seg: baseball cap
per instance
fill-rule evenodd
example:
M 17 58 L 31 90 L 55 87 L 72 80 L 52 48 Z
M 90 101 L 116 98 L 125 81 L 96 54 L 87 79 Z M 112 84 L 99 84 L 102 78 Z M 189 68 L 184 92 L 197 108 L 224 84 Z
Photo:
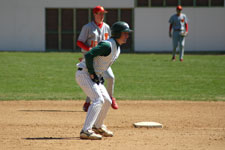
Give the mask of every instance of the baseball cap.
M 178 5 L 176 9 L 178 10 L 182 10 L 182 6 L 180 5 Z
M 100 6 L 96 6 L 93 10 L 93 14 L 94 13 L 102 12 L 107 13 L 107 11 L 103 9 L 105 8 L 103 7 L 99 5 Z

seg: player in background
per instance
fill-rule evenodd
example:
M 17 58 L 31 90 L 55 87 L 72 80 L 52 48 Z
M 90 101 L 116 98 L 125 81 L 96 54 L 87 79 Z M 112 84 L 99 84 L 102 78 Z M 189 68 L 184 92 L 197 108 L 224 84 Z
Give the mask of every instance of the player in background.
M 102 136 L 107 137 L 112 137 L 114 133 L 107 129 L 107 128 L 103 123 L 112 102 L 112 100 L 104 85 L 104 81 L 103 74 L 116 60 L 120 54 L 120 46 L 126 42 L 129 37 L 129 33 L 133 31 L 129 29 L 129 25 L 125 22 L 120 21 L 113 24 L 111 29 L 112 31 L 112 35 L 110 39 L 102 41 L 95 47 L 85 54 L 84 58 L 81 62 L 77 64 L 78 69 L 76 73 L 75 78 L 78 84 L 84 92 L 91 100 L 92 102 L 88 110 L 85 121 L 84 125 L 80 133 L 80 139 L 102 140 Z
M 176 50 L 179 43 L 180 55 L 180 61 L 183 61 L 184 52 L 185 38 L 187 36 L 188 32 L 188 20 L 185 14 L 181 13 L 182 9 L 182 5 L 181 7 L 180 5 L 176 7 L 176 11 L 177 13 L 171 16 L 169 20 L 170 25 L 169 28 L 169 35 L 170 39 L 172 37 L 173 44 L 172 59 L 174 62 L 176 59 Z M 171 32 L 173 28 L 173 35 Z
M 94 47 L 98 45 L 97 44 L 103 40 L 107 40 L 111 35 L 111 31 L 109 25 L 104 22 L 103 23 L 104 18 L 104 14 L 107 13 L 102 6 L 97 6 L 93 9 L 94 21 L 91 22 L 83 26 L 80 34 L 77 41 L 77 47 L 78 45 L 81 49 L 81 51 L 83 54 L 84 55 Z M 105 71 L 103 75 L 104 77 L 107 81 L 107 90 L 112 100 L 112 105 L 111 105 L 113 109 L 118 109 L 118 106 L 116 102 L 116 99 L 113 97 L 114 91 L 115 78 L 112 70 L 110 66 L 108 69 L 108 70 Z M 83 106 L 83 110 L 86 112 L 87 112 L 90 105 L 90 99 L 91 98 L 87 97 L 85 102 Z M 80 58 L 80 62 L 82 59 L 83 58 Z

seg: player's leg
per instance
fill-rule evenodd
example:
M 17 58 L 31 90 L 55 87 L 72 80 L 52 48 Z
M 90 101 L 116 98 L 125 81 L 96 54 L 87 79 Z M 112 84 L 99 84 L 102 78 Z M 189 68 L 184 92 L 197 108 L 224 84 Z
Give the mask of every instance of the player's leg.
M 97 133 L 102 135 L 106 137 L 111 137 L 113 136 L 113 132 L 111 132 L 111 131 L 107 129 L 107 127 L 103 124 L 109 110 L 111 104 L 111 100 L 109 95 L 105 87 L 103 86 L 105 85 L 100 85 L 100 87 L 102 94 L 104 98 L 104 103 L 100 112 L 97 119 L 96 118 L 96 122 L 95 122 L 93 130 Z
M 107 86 L 106 87 L 108 92 L 111 97 L 113 97 L 114 91 L 115 77 L 111 68 L 110 66 L 103 74 L 104 79 L 107 81 Z
M 87 96 L 84 104 L 83 105 L 83 111 L 87 112 L 89 107 L 91 103 L 91 101 L 89 97 Z M 82 48 L 82 51 L 83 57 L 78 59 L 81 61 L 84 59 L 84 55 L 88 52 L 86 50 L 85 52 Z
M 185 38 L 184 36 L 180 36 L 179 44 L 180 54 L 180 61 L 183 61 L 184 52 Z
M 90 79 L 88 72 L 84 71 L 77 71 L 76 76 L 76 80 L 79 85 L 87 96 L 92 100 L 92 103 L 89 108 L 87 114 L 83 128 L 81 132 L 80 137 L 86 139 L 101 139 L 101 137 L 100 135 L 96 135 L 92 130 L 92 128 L 94 124 L 95 123 L 104 102 L 104 99 L 101 93 L 99 86 Z
M 85 103 L 83 105 L 83 111 L 87 112 L 89 107 L 91 103 L 91 101 L 89 97 L 87 95 Z
M 176 57 L 176 51 L 178 44 L 178 33 L 180 32 L 174 31 L 172 37 L 173 45 L 172 56 L 172 60 L 175 61 Z
M 110 98 L 111 96 L 112 101 L 112 105 L 111 105 L 113 109 L 118 109 L 118 103 L 117 105 L 116 100 L 114 96 L 113 97 L 114 92 L 115 78 L 115 77 L 111 68 L 110 66 L 103 74 L 104 79 L 107 81 L 107 90 L 109 94 Z

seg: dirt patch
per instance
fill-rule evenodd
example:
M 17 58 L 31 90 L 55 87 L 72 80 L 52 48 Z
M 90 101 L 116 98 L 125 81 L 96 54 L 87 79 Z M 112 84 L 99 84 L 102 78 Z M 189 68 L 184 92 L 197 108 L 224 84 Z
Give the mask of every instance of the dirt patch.
M 92 150 L 179 150 L 223 150 L 225 146 L 225 102 L 195 102 L 173 101 L 118 101 L 120 109 L 116 110 L 110 109 L 109 113 L 105 121 L 108 128 L 114 132 L 114 137 L 110 138 L 104 138 L 100 141 L 80 140 L 79 133 L 82 127 L 86 114 L 82 109 L 82 105 L 84 101 L 0 101 L 0 150 L 83 150 L 87 149 Z M 134 128 L 132 124 L 141 121 L 152 121 L 161 123 L 165 126 L 161 129 Z

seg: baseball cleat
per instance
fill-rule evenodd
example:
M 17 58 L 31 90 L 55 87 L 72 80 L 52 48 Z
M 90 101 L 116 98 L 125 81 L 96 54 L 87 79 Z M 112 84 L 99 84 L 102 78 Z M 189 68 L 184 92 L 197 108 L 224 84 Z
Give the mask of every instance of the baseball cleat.
M 184 59 L 180 59 L 181 63 L 183 60 Z
M 117 106 L 116 99 L 113 97 L 111 97 L 112 101 L 111 107 L 114 109 L 118 109 L 118 104 Z
M 92 130 L 97 134 L 99 134 L 105 137 L 112 137 L 113 136 L 113 132 L 107 129 L 106 126 L 103 126 L 100 128 L 93 127 Z
M 176 56 L 173 56 L 172 59 L 172 61 L 176 61 Z
M 94 131 L 90 130 L 84 131 L 82 130 L 80 133 L 80 139 L 84 139 L 97 140 L 101 140 L 102 138 L 102 136 L 98 134 L 97 135 Z
M 83 106 L 83 111 L 87 112 L 90 105 L 90 102 L 85 102 Z

